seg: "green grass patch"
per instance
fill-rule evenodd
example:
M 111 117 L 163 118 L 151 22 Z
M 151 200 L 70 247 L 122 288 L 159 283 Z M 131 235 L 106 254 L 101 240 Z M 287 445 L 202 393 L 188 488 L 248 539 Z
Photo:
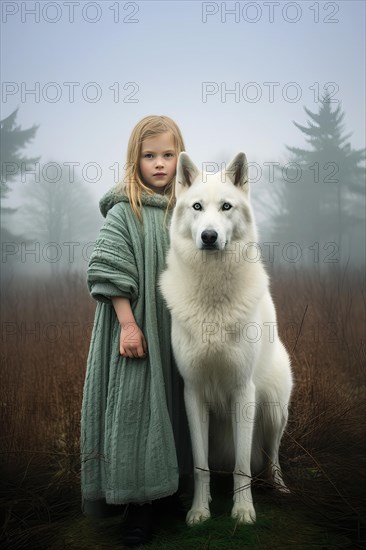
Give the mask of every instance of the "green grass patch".
M 164 515 L 157 519 L 153 541 L 147 548 L 154 550 L 213 550 L 253 548 L 268 549 L 287 548 L 323 550 L 352 547 L 351 541 L 346 537 L 334 531 L 332 527 L 327 525 L 321 515 L 316 519 L 316 510 L 312 515 L 298 503 L 294 497 L 288 496 L 281 497 L 272 495 L 270 490 L 268 494 L 254 494 L 257 519 L 255 525 L 240 525 L 230 517 L 232 502 L 228 495 L 215 495 L 211 507 L 212 518 L 200 524 L 189 528 L 184 521 Z M 90 518 L 80 517 L 68 524 L 60 533 L 60 537 L 50 550 L 60 550 L 64 548 L 79 550 L 123 548 L 123 531 L 124 523 L 121 515 L 105 519 L 95 520 Z

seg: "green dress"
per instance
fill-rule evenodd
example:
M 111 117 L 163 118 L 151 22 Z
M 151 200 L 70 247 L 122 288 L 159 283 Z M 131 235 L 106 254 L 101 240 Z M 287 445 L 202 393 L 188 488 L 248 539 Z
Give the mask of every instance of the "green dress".
M 159 275 L 164 268 L 169 239 L 168 227 L 171 211 L 166 217 L 167 197 L 143 193 L 142 225 L 135 216 L 125 195 L 116 195 L 111 189 L 100 201 L 100 210 L 106 219 L 97 239 L 90 260 L 87 273 L 87 284 L 92 297 L 97 300 L 95 317 L 88 356 L 81 415 L 81 487 L 83 501 L 105 500 L 108 504 L 121 504 L 131 502 L 144 502 L 173 494 L 178 488 L 179 475 L 190 473 L 192 466 L 191 452 L 188 425 L 184 407 L 183 383 L 173 359 L 170 334 L 171 318 L 157 284 Z M 148 351 L 146 358 L 136 359 L 122 357 L 119 352 L 120 326 L 111 299 L 115 295 L 129 298 L 134 316 L 147 341 Z

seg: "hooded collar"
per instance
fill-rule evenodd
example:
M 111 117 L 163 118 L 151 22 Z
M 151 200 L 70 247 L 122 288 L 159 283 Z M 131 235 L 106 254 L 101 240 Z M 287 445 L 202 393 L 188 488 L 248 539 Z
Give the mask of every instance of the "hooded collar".
M 115 192 L 114 188 L 112 188 L 100 199 L 99 203 L 99 207 L 102 214 L 105 218 L 110 209 L 116 204 L 120 202 L 130 202 L 126 194 L 120 193 Z M 141 200 L 143 205 L 154 206 L 159 208 L 166 209 L 168 204 L 168 197 L 166 196 L 155 193 L 153 194 L 149 194 L 143 191 L 141 195 Z

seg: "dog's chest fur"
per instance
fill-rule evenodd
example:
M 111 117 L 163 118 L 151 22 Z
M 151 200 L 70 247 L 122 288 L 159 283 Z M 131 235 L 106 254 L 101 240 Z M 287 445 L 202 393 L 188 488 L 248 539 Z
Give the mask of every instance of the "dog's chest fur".
M 222 409 L 228 406 L 228 397 L 251 376 L 259 349 L 261 343 L 249 334 L 248 330 L 261 322 L 261 302 L 268 293 L 268 280 L 263 268 L 260 272 L 257 264 L 255 278 L 250 266 L 241 265 L 223 266 L 219 264 L 198 265 L 196 269 L 186 267 L 183 276 L 181 267 L 171 256 L 169 270 L 164 275 L 164 292 L 173 319 L 172 334 L 173 346 L 177 355 L 179 368 L 185 380 L 190 380 L 196 387 L 201 389 L 204 400 Z M 179 294 L 176 290 L 176 283 L 179 279 Z

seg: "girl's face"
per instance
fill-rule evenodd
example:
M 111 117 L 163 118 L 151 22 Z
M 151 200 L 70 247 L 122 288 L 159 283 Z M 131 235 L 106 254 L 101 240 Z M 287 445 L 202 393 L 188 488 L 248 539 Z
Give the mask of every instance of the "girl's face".
M 168 132 L 166 132 L 145 140 L 141 143 L 141 149 L 139 165 L 142 178 L 145 185 L 157 193 L 163 194 L 167 184 L 169 184 L 176 174 L 177 156 L 172 135 Z

